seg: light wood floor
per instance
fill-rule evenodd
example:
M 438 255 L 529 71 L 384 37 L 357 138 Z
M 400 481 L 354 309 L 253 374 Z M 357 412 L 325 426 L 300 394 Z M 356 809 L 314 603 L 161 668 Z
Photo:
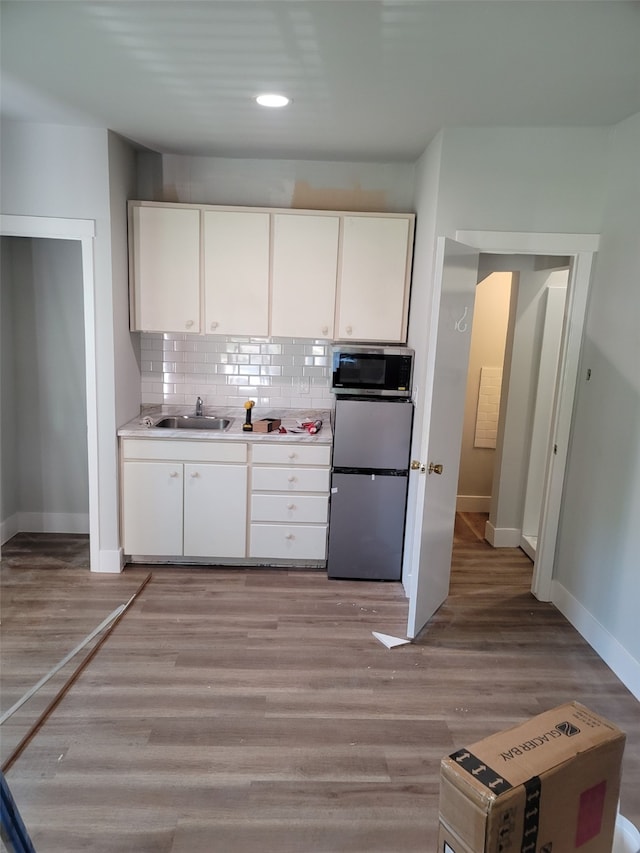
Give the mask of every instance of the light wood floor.
M 388 650 L 372 637 L 372 629 L 404 637 L 407 605 L 400 584 L 327 580 L 322 572 L 248 569 L 153 568 L 153 580 L 6 776 L 38 853 L 336 853 L 422 853 L 436 849 L 439 761 L 443 755 L 564 701 L 575 699 L 610 718 L 627 732 L 621 811 L 640 825 L 640 705 L 552 605 L 540 603 L 529 593 L 531 564 L 518 550 L 494 550 L 481 540 L 483 518 L 466 513 L 458 517 L 451 596 L 415 644 Z M 76 537 L 18 537 L 2 548 L 2 710 L 10 706 L 110 612 L 132 594 L 149 570 L 138 566 L 114 577 L 86 572 L 86 542 Z M 1 728 L 3 761 L 75 666 L 73 662 Z

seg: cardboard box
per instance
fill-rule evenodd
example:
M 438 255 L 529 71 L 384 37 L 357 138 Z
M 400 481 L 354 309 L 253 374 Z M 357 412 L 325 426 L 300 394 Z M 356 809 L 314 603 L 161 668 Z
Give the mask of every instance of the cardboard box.
M 264 418 L 253 422 L 253 431 L 263 433 L 271 432 L 278 429 L 281 424 L 281 419 L 271 418 Z
M 444 758 L 441 764 L 439 853 L 581 853 L 611 853 L 620 785 L 621 767 L 625 736 L 616 726 L 574 701 L 543 713 L 518 726 L 498 733 Z

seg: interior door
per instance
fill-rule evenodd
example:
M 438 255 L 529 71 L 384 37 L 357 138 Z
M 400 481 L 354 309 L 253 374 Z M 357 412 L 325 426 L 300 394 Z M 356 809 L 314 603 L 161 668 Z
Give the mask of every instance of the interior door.
M 423 403 L 424 408 L 420 466 L 411 476 L 419 478 L 416 494 L 416 533 L 411 560 L 411 580 L 407 637 L 414 638 L 444 601 L 448 595 L 468 364 L 479 255 L 478 250 L 446 238 L 439 238 L 436 255 L 433 307 Z

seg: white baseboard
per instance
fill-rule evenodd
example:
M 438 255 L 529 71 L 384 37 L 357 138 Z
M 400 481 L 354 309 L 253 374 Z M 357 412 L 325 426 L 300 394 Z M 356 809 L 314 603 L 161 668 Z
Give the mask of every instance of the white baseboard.
M 19 512 L 2 522 L 2 543 L 6 542 L 10 538 L 20 532 L 33 533 L 56 533 L 79 534 L 89 534 L 89 513 L 51 513 Z
M 485 539 L 495 548 L 508 548 L 520 547 L 521 537 L 522 533 L 520 528 L 496 528 L 488 520 L 485 526 Z
M 91 572 L 108 573 L 122 573 L 124 565 L 124 554 L 121 548 L 116 550 L 100 550 L 98 565 L 91 565 Z
M 537 548 L 537 536 L 529 536 L 522 534 L 519 546 L 528 557 L 535 563 Z
M 479 512 L 488 513 L 490 509 L 491 496 L 459 495 L 458 494 L 456 504 L 456 511 L 461 512 Z
M 551 601 L 585 639 L 635 697 L 640 701 L 640 664 L 596 618 L 570 593 L 555 579 L 552 583 Z
M 14 514 L 0 523 L 0 544 L 4 544 L 8 541 L 20 531 L 18 520 L 18 515 Z

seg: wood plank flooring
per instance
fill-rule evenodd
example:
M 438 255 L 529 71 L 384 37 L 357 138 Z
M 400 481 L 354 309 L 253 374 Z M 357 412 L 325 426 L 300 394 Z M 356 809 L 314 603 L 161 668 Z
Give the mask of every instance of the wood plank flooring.
M 363 853 L 415 853 L 436 850 L 439 762 L 442 755 L 572 698 L 609 717 L 627 732 L 621 811 L 640 825 L 640 705 L 553 606 L 538 602 L 530 593 L 531 563 L 519 550 L 490 548 L 482 539 L 483 517 L 465 513 L 457 518 L 451 596 L 415 643 L 388 651 L 372 637 L 371 630 L 404 637 L 407 607 L 401 584 L 328 580 L 323 572 L 254 569 L 134 567 L 115 577 L 88 573 L 86 543 L 81 537 L 16 537 L 2 549 L 2 711 L 14 702 L 120 603 L 124 603 L 151 569 L 153 580 L 6 776 L 38 853 Z M 75 660 L 1 727 L 3 761 L 72 670 Z

